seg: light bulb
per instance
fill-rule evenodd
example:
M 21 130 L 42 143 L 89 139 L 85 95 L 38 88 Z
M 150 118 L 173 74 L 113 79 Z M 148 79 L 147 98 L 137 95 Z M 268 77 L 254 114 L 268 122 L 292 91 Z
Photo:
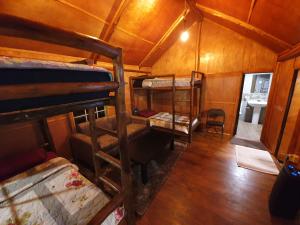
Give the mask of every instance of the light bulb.
M 182 32 L 180 37 L 182 42 L 186 42 L 189 38 L 189 32 L 187 31 L 183 31 L 185 32 Z

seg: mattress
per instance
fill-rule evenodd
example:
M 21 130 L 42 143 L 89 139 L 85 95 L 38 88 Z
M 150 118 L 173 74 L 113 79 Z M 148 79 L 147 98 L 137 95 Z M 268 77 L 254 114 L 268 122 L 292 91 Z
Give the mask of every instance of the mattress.
M 0 224 L 32 224 L 55 225 L 67 224 L 70 225 L 85 225 L 109 202 L 109 198 L 98 188 L 79 173 L 77 167 L 65 159 L 61 158 L 56 158 L 50 160 L 12 178 L 1 183 L 0 202 Z M 122 208 L 118 208 L 106 218 L 102 225 L 117 225 L 122 218 L 123 212 Z
M 76 64 L 34 60 L 20 59 L 5 57 L 0 57 L 0 75 L 1 73 L 0 85 L 11 85 L 28 84 L 47 83 L 90 82 L 105 82 L 112 81 L 112 74 L 108 71 L 102 68 Z M 86 100 L 101 99 L 109 96 L 109 91 L 104 91 L 102 92 L 86 93 L 63 95 L 15 100 L 0 101 L 0 112 L 7 112 L 28 109 L 63 104 Z
M 161 112 L 151 117 L 150 118 L 150 126 L 155 126 L 169 129 L 173 129 L 172 121 L 173 119 L 173 115 L 167 112 Z M 185 116 L 175 115 L 175 130 L 181 132 L 186 133 L 184 134 L 189 134 L 189 117 Z M 198 121 L 197 117 L 192 123 L 192 128 Z
M 169 78 L 156 78 L 152 79 L 144 79 L 142 83 L 142 87 L 149 88 L 167 87 L 171 87 L 173 84 L 173 80 Z M 191 79 L 192 78 L 176 78 L 175 81 L 175 86 L 178 87 L 190 87 Z M 196 84 L 201 82 L 201 80 L 199 79 L 195 79 L 195 82 Z

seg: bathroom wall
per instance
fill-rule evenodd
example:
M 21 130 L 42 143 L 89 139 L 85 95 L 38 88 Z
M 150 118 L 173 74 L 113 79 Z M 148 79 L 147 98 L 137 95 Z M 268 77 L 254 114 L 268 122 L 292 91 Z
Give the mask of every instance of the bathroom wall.
M 243 91 L 240 109 L 240 114 L 239 118 L 240 120 L 244 120 L 246 111 L 247 103 L 248 100 L 253 99 L 259 99 L 267 101 L 270 87 L 271 79 L 272 76 L 253 74 L 246 74 L 245 77 L 244 82 Z M 259 93 L 262 89 L 261 87 L 264 81 L 265 83 L 265 87 L 267 87 L 267 92 L 265 93 Z M 269 81 L 265 81 L 268 80 L 269 78 Z

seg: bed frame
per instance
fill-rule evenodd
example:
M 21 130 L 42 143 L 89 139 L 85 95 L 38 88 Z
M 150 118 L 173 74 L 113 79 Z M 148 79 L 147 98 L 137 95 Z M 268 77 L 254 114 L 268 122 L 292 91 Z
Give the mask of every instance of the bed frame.
M 172 90 L 172 99 L 171 103 L 173 118 L 173 126 L 172 132 L 177 136 L 182 137 L 190 143 L 192 142 L 192 132 L 200 125 L 201 113 L 202 86 L 204 75 L 202 72 L 192 71 L 190 85 L 186 87 L 175 87 L 175 75 L 146 75 L 135 77 L 133 76 L 129 78 L 130 90 L 130 96 L 133 110 L 136 106 L 135 101 L 135 90 L 145 90 L 147 94 L 147 111 L 152 109 L 151 99 L 151 95 L 153 91 L 161 91 Z M 189 102 L 189 110 L 188 114 L 189 120 L 189 130 L 188 134 L 175 130 L 175 115 L 176 111 L 175 108 L 176 102 L 182 101 Z M 133 84 L 135 80 L 144 79 L 161 78 L 165 78 L 169 77 L 173 79 L 173 87 L 160 87 L 148 88 L 150 87 L 134 88 Z M 183 100 L 176 100 L 175 96 L 177 91 L 185 91 L 189 93 L 189 99 Z M 159 127 L 154 129 L 159 129 L 167 132 L 171 130 Z M 198 105 L 196 114 L 193 113 L 195 104 L 197 107 L 197 103 Z M 198 122 L 192 126 L 192 124 L 195 119 L 198 119 Z M 201 82 L 195 82 L 197 77 Z M 195 97 L 194 95 L 195 90 L 197 94 Z
M 113 160 L 113 164 L 121 169 L 122 187 L 119 193 L 93 218 L 90 224 L 101 224 L 109 214 L 119 206 L 124 204 L 126 214 L 121 224 L 135 224 L 134 209 L 133 211 L 132 181 L 130 163 L 127 145 L 125 118 L 126 111 L 125 106 L 125 87 L 122 54 L 122 49 L 114 47 L 96 38 L 89 36 L 73 32 L 52 27 L 39 23 L 4 14 L 0 14 L 0 34 L 2 35 L 28 39 L 66 46 L 87 51 L 108 57 L 112 59 L 114 68 L 114 81 L 110 82 L 58 83 L 53 83 L 22 85 L 0 85 L 0 100 L 7 100 L 49 96 L 58 95 L 63 95 L 92 92 L 111 91 L 115 93 L 114 97 L 102 99 L 84 101 L 44 107 L 19 111 L 0 113 L 0 125 L 25 121 L 42 120 L 50 116 L 71 112 L 82 109 L 88 109 L 89 113 L 91 135 L 92 139 L 94 155 L 94 163 L 96 175 L 99 175 L 100 168 L 96 162 L 97 158 L 95 153 L 100 151 L 95 131 L 95 117 L 94 110 L 96 106 L 102 106 L 104 102 L 113 102 L 116 108 L 117 126 L 118 130 L 117 135 L 120 147 L 120 160 Z M 105 154 L 101 154 L 101 159 L 111 163 L 111 157 Z

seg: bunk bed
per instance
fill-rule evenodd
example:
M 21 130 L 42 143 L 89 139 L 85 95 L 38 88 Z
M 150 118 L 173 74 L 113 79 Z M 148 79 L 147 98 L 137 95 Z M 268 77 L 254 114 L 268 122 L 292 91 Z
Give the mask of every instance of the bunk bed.
M 0 14 L 0 34 L 13 37 L 24 38 L 61 45 L 88 51 L 105 56 L 113 60 L 114 74 L 102 69 L 79 65 L 1 58 L 0 65 L 1 80 L 0 85 L 0 125 L 28 121 L 44 121 L 47 117 L 84 109 L 88 109 L 93 153 L 93 160 L 96 173 L 96 178 L 93 184 L 79 173 L 76 166 L 65 159 L 57 157 L 38 164 L 26 171 L 1 182 L 0 207 L 0 214 L 1 222 L 5 221 L 9 224 L 18 224 L 25 221 L 31 224 L 103 224 L 107 225 L 118 224 L 135 224 L 134 214 L 131 202 L 132 196 L 132 182 L 129 157 L 126 137 L 125 112 L 125 89 L 122 58 L 122 50 L 114 47 L 95 38 L 64 30 L 59 29 L 9 15 Z M 115 105 L 117 121 L 117 135 L 121 160 L 115 159 L 101 151 L 100 147 L 97 143 L 97 138 L 95 130 L 95 107 L 109 103 Z M 108 196 L 97 186 L 100 181 L 100 170 L 99 165 L 101 160 L 112 164 L 121 170 L 122 186 L 118 193 L 112 198 Z M 115 92 L 111 98 L 109 92 Z M 50 138 L 49 131 L 45 131 Z M 117 220 L 114 216 L 118 216 Z
M 192 140 L 192 132 L 199 126 L 200 122 L 201 103 L 203 74 L 193 70 L 190 77 L 175 77 L 156 75 L 146 75 L 135 77 L 130 77 L 129 81 L 130 83 L 130 94 L 132 105 L 132 112 L 136 111 L 137 107 L 135 101 L 135 96 L 137 91 L 142 90 L 146 92 L 147 100 L 147 109 L 142 111 L 140 114 L 142 116 L 146 115 L 149 119 L 151 127 L 168 132 L 173 132 L 177 136 L 182 137 L 190 143 Z M 173 90 L 172 95 L 172 99 L 169 104 L 172 108 L 172 112 L 155 112 L 152 108 L 152 93 L 155 92 L 165 91 L 168 90 Z M 182 112 L 176 111 L 176 104 L 182 102 L 189 103 L 189 111 L 182 116 Z M 188 93 L 188 99 L 177 99 L 176 95 L 179 91 Z

